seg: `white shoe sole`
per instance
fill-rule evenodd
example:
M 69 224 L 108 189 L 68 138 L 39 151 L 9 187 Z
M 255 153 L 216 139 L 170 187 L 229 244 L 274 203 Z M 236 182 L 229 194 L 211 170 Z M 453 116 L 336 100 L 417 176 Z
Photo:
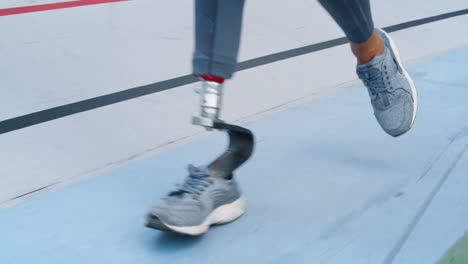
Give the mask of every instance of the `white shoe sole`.
M 156 222 L 149 220 L 148 226 L 154 228 L 165 231 L 171 231 L 182 234 L 193 236 L 197 236 L 206 233 L 211 225 L 224 224 L 231 222 L 237 219 L 242 216 L 245 211 L 245 202 L 242 197 L 229 204 L 222 205 L 217 208 L 207 216 L 207 217 L 200 225 L 192 226 L 176 226 L 170 225 L 166 223 L 160 219 Z
M 400 55 L 398 50 L 392 39 L 387 32 L 384 31 L 380 29 L 378 30 L 385 35 L 389 40 L 391 48 L 393 51 L 396 57 L 397 62 L 399 66 L 402 70 L 404 75 L 408 81 L 410 85 L 412 93 L 413 101 L 413 114 L 412 121 L 410 127 L 410 129 L 413 125 L 416 118 L 416 115 L 418 107 L 418 99 L 417 92 L 416 88 L 412 79 L 406 70 L 402 65 Z

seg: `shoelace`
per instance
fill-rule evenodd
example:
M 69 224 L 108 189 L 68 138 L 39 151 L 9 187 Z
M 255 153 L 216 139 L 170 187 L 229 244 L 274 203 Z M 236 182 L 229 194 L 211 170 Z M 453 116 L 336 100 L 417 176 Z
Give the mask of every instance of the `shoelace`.
M 387 87 L 385 82 L 385 78 L 383 74 L 379 69 L 375 68 L 369 68 L 367 72 L 363 73 L 362 74 L 362 79 L 366 86 L 371 92 L 373 94 L 377 94 L 382 93 L 388 91 L 388 87 Z M 390 81 L 388 84 L 391 85 Z
M 180 195 L 185 193 L 190 195 L 195 198 L 203 192 L 205 188 L 214 183 L 213 179 L 210 176 L 205 169 L 196 167 L 190 164 L 188 168 L 189 172 L 189 175 L 185 182 L 181 185 L 179 185 L 177 190 L 171 192 L 169 195 L 170 196 Z

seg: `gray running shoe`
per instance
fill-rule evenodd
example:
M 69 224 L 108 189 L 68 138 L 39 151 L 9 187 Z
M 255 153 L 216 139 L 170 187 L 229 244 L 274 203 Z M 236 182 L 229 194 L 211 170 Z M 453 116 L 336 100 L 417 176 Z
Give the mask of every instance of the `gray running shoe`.
M 178 186 L 178 189 L 169 193 L 168 196 L 157 202 L 153 205 L 147 217 L 147 227 L 165 231 L 170 231 L 193 236 L 199 235 L 205 233 L 211 225 L 228 223 L 237 219 L 243 214 L 245 209 L 244 202 L 237 184 L 233 179 L 228 180 L 217 177 L 210 176 L 204 167 L 195 167 L 189 164 L 189 175 L 183 184 Z
M 383 130 L 390 135 L 396 137 L 401 135 L 408 131 L 412 126 L 416 117 L 417 107 L 417 92 L 414 84 L 411 78 L 407 72 L 403 67 L 397 49 L 389 35 L 381 29 L 375 29 L 384 41 L 385 46 L 383 54 L 375 56 L 371 61 L 365 64 L 358 64 L 356 72 L 367 88 L 369 93 L 375 116 Z

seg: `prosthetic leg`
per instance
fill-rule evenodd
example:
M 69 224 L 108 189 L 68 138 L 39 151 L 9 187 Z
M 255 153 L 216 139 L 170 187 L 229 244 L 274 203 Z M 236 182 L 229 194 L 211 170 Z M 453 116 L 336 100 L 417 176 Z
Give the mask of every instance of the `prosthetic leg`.
M 195 125 L 200 125 L 210 130 L 214 129 L 226 131 L 229 137 L 229 144 L 227 150 L 207 166 L 207 169 L 210 175 L 218 177 L 227 178 L 231 177 L 233 171 L 239 167 L 250 158 L 254 148 L 254 137 L 252 132 L 245 128 L 224 122 L 219 118 L 222 105 L 223 89 L 223 84 L 215 82 L 203 80 L 200 92 L 200 117 L 193 117 L 192 122 Z

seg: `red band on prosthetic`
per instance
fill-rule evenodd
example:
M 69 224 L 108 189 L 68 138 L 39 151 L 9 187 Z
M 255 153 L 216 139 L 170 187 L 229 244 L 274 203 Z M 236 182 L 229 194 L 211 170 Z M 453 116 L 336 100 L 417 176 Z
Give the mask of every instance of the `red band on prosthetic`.
M 223 78 L 218 77 L 210 75 L 199 75 L 199 77 L 207 81 L 210 81 L 219 83 L 223 83 L 225 79 Z

